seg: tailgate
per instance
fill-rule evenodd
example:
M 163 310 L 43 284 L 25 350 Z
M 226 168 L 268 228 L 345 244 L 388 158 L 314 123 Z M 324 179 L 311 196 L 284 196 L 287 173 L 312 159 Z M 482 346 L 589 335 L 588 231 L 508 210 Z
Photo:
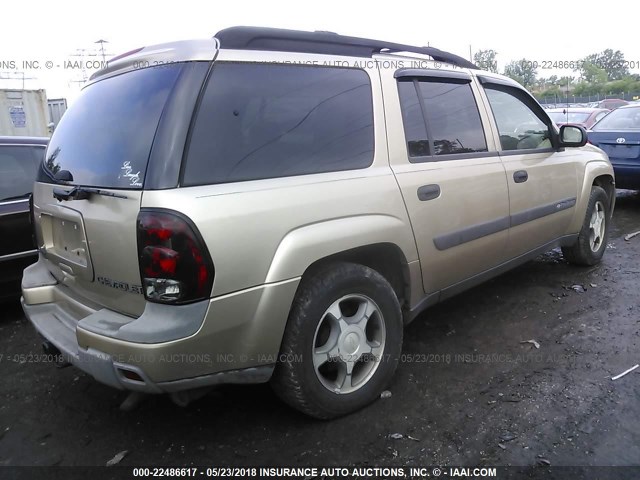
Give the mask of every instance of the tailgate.
M 173 64 L 166 68 L 145 68 L 106 78 L 88 86 L 65 113 L 49 142 L 45 159 L 39 170 L 33 196 L 37 243 L 51 273 L 76 296 L 93 303 L 93 308 L 105 307 L 127 315 L 138 316 L 144 310 L 145 300 L 142 292 L 137 251 L 136 226 L 149 159 L 160 120 L 171 93 L 183 68 L 183 64 Z
M 95 194 L 84 200 L 58 201 L 53 196 L 54 184 L 36 183 L 34 187 L 34 216 L 36 220 L 36 237 L 41 254 L 46 261 L 49 269 L 58 281 L 69 287 L 78 295 L 94 303 L 125 314 L 137 316 L 144 310 L 145 300 L 142 293 L 137 254 L 136 221 L 143 191 L 130 190 L 117 192 L 127 198 L 112 197 Z

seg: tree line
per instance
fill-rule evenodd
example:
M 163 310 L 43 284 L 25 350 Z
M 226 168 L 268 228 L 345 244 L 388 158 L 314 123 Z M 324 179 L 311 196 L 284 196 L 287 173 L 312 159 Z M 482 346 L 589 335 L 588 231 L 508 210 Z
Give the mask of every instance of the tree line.
M 576 96 L 619 94 L 625 92 L 640 92 L 640 75 L 631 73 L 630 68 L 640 68 L 639 62 L 625 60 L 624 55 L 620 50 L 606 49 L 601 52 L 588 55 L 584 58 L 573 61 L 534 61 L 524 58 L 510 62 L 504 67 L 503 74 L 513 79 L 538 96 L 564 96 L 568 92 Z M 499 73 L 496 60 L 498 54 L 494 49 L 478 50 L 474 55 L 474 63 L 481 69 Z M 538 76 L 539 69 L 570 69 L 577 74 L 558 77 L 554 75 L 547 77 Z

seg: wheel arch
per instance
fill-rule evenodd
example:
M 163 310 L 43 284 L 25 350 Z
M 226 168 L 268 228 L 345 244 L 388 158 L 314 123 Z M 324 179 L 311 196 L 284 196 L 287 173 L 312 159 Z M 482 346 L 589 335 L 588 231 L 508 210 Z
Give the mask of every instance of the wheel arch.
M 603 160 L 593 160 L 584 164 L 584 169 L 581 184 L 579 179 L 579 188 L 576 207 L 576 213 L 568 233 L 575 233 L 581 230 L 592 187 L 598 186 L 604 189 L 609 199 L 609 218 L 612 215 L 615 202 L 615 177 L 610 163 Z
M 408 309 L 411 296 L 411 281 L 409 267 L 405 255 L 399 247 L 392 243 L 385 242 L 360 246 L 333 254 L 319 259 L 309 265 L 303 274 L 302 280 L 313 276 L 318 272 L 334 263 L 353 263 L 365 266 L 374 270 L 380 274 L 389 282 L 397 297 L 403 313 Z
M 303 226 L 288 233 L 280 243 L 275 253 L 266 277 L 266 283 L 277 282 L 296 277 L 307 277 L 324 265 L 334 262 L 350 262 L 364 265 L 377 271 L 389 281 L 403 306 L 411 304 L 411 295 L 418 294 L 419 285 L 414 285 L 418 277 L 415 272 L 419 267 L 417 251 L 411 227 L 399 218 L 386 215 L 367 215 L 354 217 L 341 218 Z
M 611 218 L 613 214 L 615 203 L 616 197 L 616 193 L 615 180 L 613 174 L 603 174 L 598 176 L 593 179 L 592 186 L 597 186 L 602 187 L 605 192 L 609 200 L 609 218 Z

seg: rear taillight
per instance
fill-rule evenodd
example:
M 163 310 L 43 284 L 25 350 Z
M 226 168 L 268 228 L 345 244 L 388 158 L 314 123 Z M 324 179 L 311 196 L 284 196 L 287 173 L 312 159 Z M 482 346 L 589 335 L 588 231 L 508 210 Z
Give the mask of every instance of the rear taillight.
M 206 247 L 194 224 L 186 217 L 178 213 L 164 210 L 141 210 L 137 220 L 137 236 L 139 264 L 144 294 L 147 300 L 160 303 L 182 304 L 209 298 L 214 278 L 214 267 Z

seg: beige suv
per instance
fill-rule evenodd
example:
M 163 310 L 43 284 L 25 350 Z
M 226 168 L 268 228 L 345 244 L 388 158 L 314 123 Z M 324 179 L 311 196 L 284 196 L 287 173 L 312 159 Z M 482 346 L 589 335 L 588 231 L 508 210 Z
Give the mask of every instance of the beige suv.
M 404 325 L 428 307 L 559 245 L 570 262 L 590 266 L 603 257 L 615 196 L 613 170 L 604 152 L 586 143 L 585 130 L 570 125 L 558 129 L 531 95 L 509 78 L 478 70 L 464 59 L 439 50 L 336 35 L 332 33 L 238 27 L 221 31 L 213 39 L 172 43 L 139 49 L 112 60 L 108 68 L 98 73 L 67 112 L 52 137 L 32 195 L 39 261 L 25 270 L 22 284 L 24 312 L 44 339 L 45 349 L 108 385 L 135 392 L 168 393 L 180 404 L 215 384 L 271 382 L 278 395 L 295 408 L 315 417 L 330 418 L 354 411 L 377 398 L 393 377 L 401 351 Z

